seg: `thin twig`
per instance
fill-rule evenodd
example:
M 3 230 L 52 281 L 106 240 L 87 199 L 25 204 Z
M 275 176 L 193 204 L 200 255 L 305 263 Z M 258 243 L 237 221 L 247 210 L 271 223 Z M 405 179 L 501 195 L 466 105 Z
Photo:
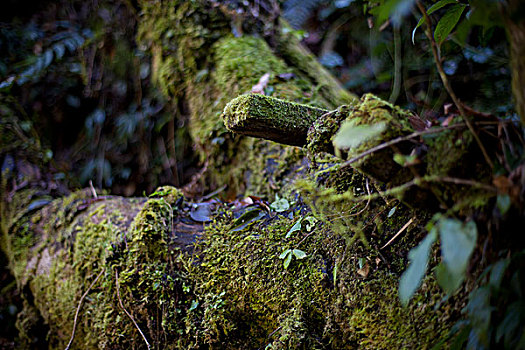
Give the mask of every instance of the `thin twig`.
M 315 230 L 313 229 L 308 233 L 307 233 L 299 243 L 297 243 L 296 247 L 300 247 L 298 246 L 305 241 L 307 237 L 308 238 Z
M 96 191 L 93 185 L 92 180 L 89 180 L 89 184 L 91 192 L 94 198 L 98 198 L 97 192 Z
M 411 218 L 394 236 L 383 246 L 379 249 L 383 249 L 385 248 L 389 245 L 403 232 L 404 232 L 407 227 L 413 222 L 413 218 Z
M 359 203 L 355 205 L 349 210 L 336 214 L 327 214 L 326 216 L 330 218 L 337 219 L 342 219 L 351 217 L 359 215 L 367 209 L 370 203 L 371 199 L 369 197 L 365 206 L 361 209 L 358 212 L 346 215 L 347 212 L 350 212 L 358 206 L 360 205 Z M 370 179 L 366 178 L 366 187 L 368 195 L 369 196 L 370 196 L 371 192 L 369 186 L 369 180 Z
M 466 124 L 455 124 L 449 126 L 430 129 L 414 132 L 408 135 L 399 137 L 371 148 L 348 160 L 343 163 L 343 166 L 347 166 L 367 156 L 368 155 L 398 143 L 412 139 L 424 135 L 437 133 L 455 128 L 465 127 Z M 475 125 L 496 125 L 500 123 L 511 123 L 511 121 L 505 121 L 491 122 L 476 122 Z
M 136 322 L 132 316 L 125 308 L 123 304 L 120 296 L 119 287 L 119 281 L 118 272 L 116 269 L 115 273 L 116 279 L 116 284 L 117 294 L 120 306 L 126 314 L 131 320 L 141 335 L 145 342 L 147 346 L 148 350 L 151 348 L 150 345 L 145 336 Z
M 271 338 L 273 335 L 274 334 L 282 328 L 282 326 L 280 326 L 272 332 L 268 337 L 269 338 Z
M 436 133 L 447 130 L 452 128 L 461 127 L 465 126 L 461 124 L 456 124 L 451 126 L 425 130 L 412 133 L 408 135 L 399 137 L 371 148 L 348 160 L 343 163 L 343 167 L 349 165 L 363 158 L 368 155 L 388 147 L 398 143 L 412 139 L 423 135 Z
M 497 188 L 493 186 L 488 185 L 478 182 L 471 180 L 457 178 L 447 177 L 441 177 L 437 176 L 439 177 L 430 177 L 424 180 L 431 182 L 445 182 L 452 183 L 460 185 L 466 185 L 470 186 L 484 189 L 492 192 L 497 193 Z
M 224 185 L 214 191 L 202 197 L 200 200 L 203 201 L 207 200 L 220 193 L 226 189 L 227 187 L 227 185 Z
M 370 194 L 370 195 L 347 199 L 353 202 L 362 202 L 366 200 L 373 200 L 384 197 L 401 193 L 413 186 L 420 186 L 427 182 L 435 182 L 452 183 L 460 185 L 465 185 L 478 188 L 484 189 L 497 194 L 497 189 L 496 187 L 485 184 L 471 180 L 458 178 L 448 177 L 442 177 L 437 175 L 435 176 L 426 176 L 421 178 L 417 178 L 398 186 L 389 189 L 385 191 L 378 192 Z
M 492 170 L 494 166 L 487 152 L 469 119 L 466 117 L 466 113 L 463 105 L 456 95 L 452 88 L 441 63 L 440 54 L 439 55 L 437 44 L 431 32 L 431 21 L 424 7 L 420 1 L 416 1 L 417 5 L 424 17 L 427 26 L 425 33 L 431 44 L 432 52 L 436 66 L 444 86 L 456 106 L 460 112 L 461 116 L 474 137 L 483 154 L 484 158 Z
M 78 317 L 83 301 L 87 295 L 93 287 L 105 270 L 105 268 L 100 271 L 100 272 L 95 279 L 81 297 L 77 307 L 74 319 L 74 321 L 72 333 L 68 344 L 65 350 L 69 350 L 71 346 L 74 339 L 77 323 Z

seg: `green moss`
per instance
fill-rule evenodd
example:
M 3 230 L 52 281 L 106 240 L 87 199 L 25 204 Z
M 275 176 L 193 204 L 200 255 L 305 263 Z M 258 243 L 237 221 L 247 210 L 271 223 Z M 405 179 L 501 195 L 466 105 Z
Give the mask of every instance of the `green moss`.
M 160 186 L 149 196 L 155 198 L 162 198 L 168 204 L 172 207 L 172 209 L 181 207 L 184 200 L 184 196 L 181 190 L 175 187 L 171 186 Z
M 496 194 L 475 187 L 443 182 L 438 179 L 447 177 L 451 178 L 468 179 L 482 183 L 490 183 L 492 175 L 492 171 L 487 165 L 471 132 L 467 129 L 456 128 L 441 132 L 436 136 L 427 138 L 426 142 L 429 148 L 426 158 L 427 167 L 426 171 L 428 175 L 437 179 L 432 185 L 434 192 L 439 196 L 443 203 L 454 207 L 455 211 L 467 216 L 487 205 L 490 198 Z
M 337 109 L 316 119 L 308 133 L 307 138 L 307 149 L 312 156 L 322 152 L 334 153 L 333 140 L 342 122 L 348 118 L 351 108 L 349 105 L 338 106 Z
M 372 94 L 365 94 L 361 99 L 349 112 L 347 120 L 351 121 L 355 125 L 371 125 L 382 123 L 386 124 L 386 129 L 378 136 L 368 140 L 356 147 L 348 150 L 348 158 L 350 159 L 361 154 L 363 152 L 384 142 L 389 141 L 395 138 L 409 133 L 413 131 L 408 121 L 411 112 L 404 111 L 400 108 L 380 99 Z M 406 181 L 409 175 L 407 169 L 402 169 L 393 159 L 394 152 L 391 148 L 387 148 L 366 156 L 352 164 L 353 166 L 368 176 L 383 183 L 389 183 L 397 185 Z M 398 144 L 395 146 L 402 150 L 402 144 Z
M 219 88 L 231 96 L 251 90 L 252 86 L 256 84 L 263 75 L 267 73 L 274 75 L 285 73 L 289 71 L 286 64 L 274 55 L 270 48 L 262 38 L 247 36 L 236 38 L 232 36 L 228 36 L 218 41 L 214 46 L 216 64 L 215 79 Z
M 137 335 L 137 329 L 123 311 L 116 295 L 116 275 L 120 272 L 120 300 L 129 309 L 143 329 L 156 329 L 147 334 L 147 338 L 156 345 L 166 342 L 165 335 L 177 333 L 183 323 L 179 313 L 184 302 L 178 283 L 181 279 L 173 265 L 174 261 L 168 249 L 174 217 L 183 202 L 180 191 L 171 187 L 161 187 L 154 194 L 157 198 L 142 200 L 109 198 L 99 200 L 89 199 L 89 191 L 80 191 L 52 202 L 39 211 L 27 211 L 25 206 L 31 206 L 31 196 L 22 191 L 15 196 L 14 200 L 23 199 L 18 208 L 26 214 L 13 224 L 8 242 L 21 249 L 10 250 L 18 257 L 17 277 L 20 287 L 31 291 L 17 324 L 22 335 L 27 335 L 26 343 L 37 325 L 46 324 L 49 328 L 48 342 L 50 348 L 64 348 L 73 330 L 73 321 L 80 297 L 99 273 L 104 272 L 83 303 L 73 347 L 94 348 L 104 345 L 130 347 L 142 346 L 143 342 Z
M 356 247 L 348 249 L 344 238 L 322 225 L 309 235 L 305 232 L 297 232 L 289 237 L 285 237 L 294 221 L 283 217 L 247 230 L 233 232 L 229 230 L 229 220 L 228 216 L 211 224 L 197 246 L 199 264 L 193 266 L 189 273 L 190 279 L 195 282 L 195 308 L 188 313 L 188 332 L 198 339 L 196 344 L 206 344 L 222 348 L 260 348 L 271 344 L 276 349 L 303 348 L 356 348 L 379 349 L 406 348 L 428 348 L 446 336 L 451 324 L 451 310 L 446 306 L 434 309 L 441 295 L 434 281 L 428 280 L 414 302 L 405 310 L 399 304 L 397 292 L 398 275 L 387 271 L 386 265 L 374 263 L 373 255 L 364 259 L 371 269 L 365 278 L 359 275 L 358 257 L 368 254 Z M 302 249 L 308 256 L 302 260 L 293 259 L 289 268 L 285 269 L 279 255 L 288 248 Z M 434 295 L 435 299 L 429 300 L 427 295 Z
M 229 134 L 220 116 L 227 102 L 236 96 L 250 91 L 264 74 L 271 74 L 265 91 L 272 96 L 324 108 L 333 108 L 337 104 L 353 100 L 341 89 L 327 89 L 337 94 L 320 93 L 327 87 L 320 87 L 325 81 L 296 68 L 274 54 L 274 50 L 260 36 L 250 35 L 235 37 L 230 34 L 232 25 L 238 19 L 224 6 L 213 6 L 207 2 L 185 2 L 172 0 L 162 3 L 143 1 L 143 16 L 140 23 L 138 38 L 143 45 L 151 47 L 153 54 L 152 75 L 177 110 L 184 105 L 180 115 L 190 114 L 189 130 L 201 160 L 209 170 L 202 179 L 206 187 L 213 188 L 228 182 L 228 195 L 234 197 L 245 191 L 255 190 L 245 180 L 268 170 L 266 165 L 272 161 L 257 161 L 257 166 L 264 164 L 265 168 L 258 168 L 253 164 L 248 164 L 245 160 L 255 158 L 254 151 L 268 150 L 268 154 L 287 152 L 282 147 L 262 141 L 248 140 Z M 280 187 L 279 180 L 274 178 L 262 181 L 266 184 L 257 183 L 257 187 L 265 188 L 263 192 L 271 194 Z M 321 67 L 313 60 L 310 68 Z M 283 78 L 282 73 L 289 74 Z
M 322 222 L 312 232 L 300 231 L 286 235 L 298 217 L 307 215 L 298 208 L 265 219 L 242 231 L 231 231 L 233 213 L 226 206 L 218 218 L 207 226 L 193 253 L 170 248 L 173 223 L 185 211 L 180 191 L 171 187 L 161 187 L 147 200 L 106 199 L 94 202 L 80 193 L 54 203 L 38 220 L 29 220 L 39 225 L 57 224 L 58 232 L 40 253 L 39 261 L 34 268 L 30 288 L 37 304 L 43 306 L 36 317 L 29 304 L 20 323 L 27 335 L 40 316 L 50 328 L 50 348 L 64 348 L 72 331 L 74 314 L 81 296 L 98 273 L 104 273 L 85 299 L 76 332 L 74 346 L 86 348 L 107 347 L 143 347 L 144 343 L 135 326 L 121 308 L 120 303 L 130 312 L 150 343 L 158 348 L 260 348 L 271 344 L 276 349 L 301 348 L 427 348 L 445 336 L 454 318 L 451 312 L 458 309 L 455 304 L 434 309 L 440 296 L 433 281 L 427 280 L 413 303 L 405 310 L 399 306 L 397 293 L 398 272 L 404 268 L 404 262 L 398 255 L 405 256 L 415 231 L 412 226 L 407 230 L 406 239 L 394 242 L 380 255 L 374 248 L 386 242 L 415 213 L 399 205 L 393 215 L 379 200 L 366 204 L 366 214 L 352 215 L 362 210 L 349 200 L 366 194 L 363 177 L 351 177 L 352 196 L 329 189 L 315 191 L 316 185 L 309 187 L 311 207 Z M 372 249 L 364 249 L 360 244 L 348 245 L 348 232 L 357 227 L 366 235 Z M 294 259 L 286 270 L 279 255 L 287 249 L 300 249 L 308 255 L 304 260 Z M 331 212 L 320 210 L 323 200 Z M 362 262 L 370 269 L 363 276 Z M 345 223 L 335 223 L 346 215 Z M 117 295 L 117 274 L 120 289 Z M 279 169 L 288 169 L 284 163 Z M 341 218 L 329 215 L 339 213 Z
M 241 231 L 231 231 L 234 211 L 225 205 L 219 217 L 207 226 L 193 252 L 181 251 L 172 243 L 174 221 L 187 219 L 181 192 L 173 187 L 161 187 L 148 199 L 91 199 L 85 192 L 58 200 L 33 215 L 10 213 L 16 220 L 3 228 L 4 234 L 18 235 L 13 241 L 22 261 L 17 273 L 24 277 L 40 309 L 28 305 L 19 325 L 29 334 L 38 317 L 48 323 L 50 347 L 64 348 L 73 329 L 73 317 L 81 296 L 101 271 L 101 278 L 85 298 L 74 347 L 144 348 L 144 342 L 122 306 L 128 310 L 150 343 L 157 348 L 263 348 L 270 344 L 276 349 L 303 348 L 428 348 L 445 336 L 462 301 L 460 297 L 443 305 L 435 283 L 429 277 L 407 310 L 399 307 L 397 288 L 399 273 L 404 269 L 406 253 L 420 237 L 428 214 L 414 211 L 391 199 L 381 197 L 373 183 L 359 173 L 342 168 L 320 170 L 315 180 L 295 184 L 301 198 L 292 193 L 292 174 L 305 174 L 305 152 L 299 149 L 229 134 L 219 118 L 227 102 L 240 93 L 249 92 L 264 74 L 270 73 L 266 93 L 300 103 L 306 103 L 329 109 L 343 103 L 350 103 L 353 98 L 330 81 L 310 55 L 281 41 L 280 58 L 261 37 L 247 36 L 236 38 L 228 34 L 231 20 L 208 2 L 192 1 L 142 2 L 144 13 L 140 34 L 154 52 L 153 74 L 167 96 L 190 115 L 191 133 L 210 172 L 205 185 L 229 184 L 232 198 L 240 194 L 260 194 L 270 197 L 275 191 L 297 200 L 293 209 L 281 214 L 270 213 L 267 218 Z M 368 94 L 358 105 L 341 108 L 314 125 L 320 135 L 311 134 L 311 153 L 329 150 L 330 136 L 348 112 L 359 124 L 385 122 L 389 127 L 377 143 L 409 132 L 405 112 Z M 313 231 L 288 232 L 297 219 L 311 214 L 321 221 Z M 364 174 L 372 174 L 374 167 L 388 172 L 389 153 L 373 164 L 368 157 L 357 165 Z M 301 249 L 307 257 L 293 260 L 286 270 L 280 256 L 286 249 Z M 22 194 L 14 208 L 26 209 L 32 201 Z M 410 219 L 413 223 L 399 238 L 388 243 Z M 255 104 L 255 113 L 266 112 L 266 107 Z M 256 101 L 274 101 L 269 97 L 256 96 Z M 41 242 L 36 239 L 36 232 L 45 232 Z M 293 73 L 284 80 L 280 73 Z
M 437 137 L 427 139 L 430 147 L 426 157 L 427 163 L 427 170 L 428 174 L 442 176 L 449 176 L 456 174 L 464 168 L 462 162 L 473 146 L 478 147 L 473 144 L 474 138 L 469 130 L 452 129 L 440 133 Z
M 227 128 L 231 131 L 247 135 L 276 141 L 285 144 L 299 146 L 304 146 L 306 142 L 306 136 L 310 127 L 318 117 L 328 112 L 327 110 L 312 107 L 282 100 L 258 94 L 244 94 L 230 101 L 225 107 L 222 117 Z

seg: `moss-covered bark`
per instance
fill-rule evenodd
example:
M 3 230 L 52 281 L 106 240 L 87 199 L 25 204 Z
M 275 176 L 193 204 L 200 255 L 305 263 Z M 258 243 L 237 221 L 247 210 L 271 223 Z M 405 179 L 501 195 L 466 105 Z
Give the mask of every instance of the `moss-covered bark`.
M 211 187 L 229 184 L 228 192 L 234 197 L 245 190 L 258 195 L 273 195 L 274 191 L 260 185 L 261 181 L 272 182 L 277 188 L 281 188 L 278 174 L 268 173 L 267 168 L 275 160 L 253 159 L 253 154 L 282 154 L 280 162 L 284 161 L 284 167 L 290 167 L 290 150 L 266 141 L 235 137 L 226 129 L 220 115 L 228 102 L 239 95 L 250 92 L 264 74 L 270 74 L 265 89 L 271 96 L 327 109 L 355 101 L 355 97 L 339 87 L 335 81 L 296 40 L 285 34 L 281 34 L 282 27 L 272 25 L 272 35 L 265 35 L 261 27 L 269 13 L 261 12 L 258 18 L 251 16 L 248 9 L 239 4 L 217 5 L 207 1 L 173 1 L 158 2 L 142 1 L 143 16 L 139 28 L 139 41 L 151 48 L 154 55 L 153 69 L 156 73 L 157 81 L 163 90 L 174 102 L 186 106 L 182 113 L 189 114 L 191 134 L 203 161 L 208 167 L 206 182 Z M 258 174 L 265 174 L 266 180 L 255 178 Z
M 305 146 L 308 130 L 313 122 L 329 111 L 322 109 L 284 101 L 277 99 L 268 97 L 258 94 L 245 94 L 234 99 L 227 104 L 222 115 L 224 123 L 229 130 L 236 133 L 270 140 L 287 145 L 300 146 Z
M 433 278 L 426 278 L 420 292 L 405 310 L 400 306 L 397 294 L 397 278 L 405 266 L 406 253 L 424 234 L 423 226 L 432 214 L 424 209 L 410 209 L 395 198 L 380 195 L 383 180 L 374 171 L 389 177 L 392 151 L 384 156 L 390 164 L 368 164 L 365 158 L 354 170 L 326 153 L 332 142 L 315 134 L 331 138 L 340 123 L 351 113 L 365 124 L 373 117 L 393 127 L 376 142 L 386 141 L 410 130 L 401 110 L 369 95 L 360 102 L 340 87 L 295 40 L 274 23 L 268 35 L 263 13 L 261 17 L 239 16 L 239 9 L 211 1 L 143 1 L 139 41 L 154 53 L 153 71 L 160 88 L 188 121 L 196 147 L 208 169 L 204 178 L 207 190 L 226 184 L 229 196 L 261 195 L 270 200 L 278 193 L 290 207 L 270 210 L 266 201 L 247 204 L 215 202 L 200 204 L 207 209 L 201 216 L 214 218 L 204 227 L 190 218 L 200 208 L 185 201 L 180 191 L 171 187 L 160 188 L 152 197 L 127 199 L 108 196 L 94 198 L 90 191 L 81 191 L 52 201 L 34 184 L 33 189 L 10 192 L 13 174 L 3 174 L 2 241 L 20 288 L 24 291 L 26 307 L 19 317 L 19 326 L 27 346 L 31 346 L 33 329 L 42 322 L 49 328 L 47 339 L 50 348 L 65 348 L 76 326 L 73 348 L 210 348 L 249 349 L 269 347 L 276 349 L 353 348 L 385 349 L 400 348 L 428 348 L 447 337 L 465 299 L 462 293 L 444 302 Z M 267 73 L 266 92 L 274 97 L 310 106 L 320 114 L 344 104 L 324 120 L 309 116 L 299 122 L 302 135 L 301 145 L 308 143 L 310 160 L 305 150 L 259 139 L 236 136 L 228 131 L 220 115 L 229 101 L 249 91 Z M 75 324 L 76 309 L 81 311 Z

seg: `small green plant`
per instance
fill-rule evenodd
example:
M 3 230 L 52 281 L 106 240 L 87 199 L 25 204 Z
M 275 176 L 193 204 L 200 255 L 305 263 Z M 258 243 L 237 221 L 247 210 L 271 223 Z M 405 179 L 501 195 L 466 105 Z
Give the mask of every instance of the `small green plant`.
M 286 234 L 286 238 L 289 238 L 294 232 L 299 231 L 303 228 L 303 223 L 305 224 L 305 228 L 307 232 L 311 232 L 313 229 L 315 225 L 318 220 L 314 218 L 316 217 L 311 216 L 308 216 L 304 217 L 300 217 L 290 229 Z
M 286 249 L 279 257 L 280 259 L 284 259 L 283 264 L 283 265 L 286 270 L 289 266 L 294 255 L 296 259 L 301 260 L 308 256 L 307 255 L 304 251 L 297 249 Z
M 303 230 L 303 229 L 309 234 L 312 232 L 318 220 L 312 216 L 307 216 L 305 217 L 300 217 L 294 224 L 286 234 L 285 238 L 290 238 L 293 233 Z M 293 257 L 299 260 L 303 259 L 308 256 L 304 251 L 294 248 L 284 250 L 278 258 L 283 259 L 283 265 L 286 270 L 289 266 Z M 301 241 L 298 245 L 303 242 Z
M 270 208 L 277 212 L 283 212 L 289 209 L 290 207 L 290 203 L 284 198 L 280 198 L 276 193 L 275 197 L 275 201 L 270 204 Z
M 523 292 L 525 288 L 525 279 L 522 272 L 525 265 L 525 250 L 503 258 L 488 266 L 477 280 L 480 286 L 470 294 L 468 303 L 463 312 L 466 319 L 457 323 L 455 336 L 452 349 L 461 349 L 466 345 L 467 349 L 487 349 L 491 348 L 506 349 L 525 349 L 525 304 L 523 300 Z

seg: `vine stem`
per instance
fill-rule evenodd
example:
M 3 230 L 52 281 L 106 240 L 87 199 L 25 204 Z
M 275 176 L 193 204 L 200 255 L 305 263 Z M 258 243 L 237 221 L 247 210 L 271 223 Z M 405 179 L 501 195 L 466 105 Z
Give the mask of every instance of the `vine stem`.
M 115 271 L 116 287 L 117 295 L 120 306 L 133 323 L 135 327 L 138 331 L 146 344 L 148 350 L 150 350 L 151 346 L 148 341 L 144 334 L 130 313 L 127 311 L 122 302 L 119 289 L 120 289 L 118 272 L 116 269 Z
M 344 162 L 342 166 L 347 166 L 367 156 L 368 155 L 398 143 L 412 139 L 421 136 L 429 134 L 437 133 L 442 131 L 449 130 L 453 128 L 464 127 L 464 125 L 460 124 L 456 124 L 451 126 L 429 129 L 421 131 L 417 131 L 405 136 L 401 136 L 373 147 Z
M 469 119 L 467 117 L 463 105 L 453 90 L 441 63 L 440 54 L 438 50 L 438 46 L 431 32 L 431 22 L 427 12 L 420 1 L 416 1 L 418 8 L 424 17 L 427 26 L 425 33 L 431 44 L 432 52 L 440 77 L 447 92 L 449 94 L 460 113 L 469 130 L 470 130 L 483 154 L 485 160 L 492 169 L 494 166 L 487 152 Z
M 102 269 L 100 272 L 89 286 L 88 288 L 81 297 L 77 307 L 74 319 L 74 321 L 72 333 L 68 344 L 65 350 L 69 350 L 71 346 L 75 336 L 76 327 L 77 325 L 78 317 L 83 301 L 87 295 L 101 276 L 105 270 L 106 269 Z
M 444 176 L 433 175 L 431 176 L 425 176 L 420 178 L 416 178 L 403 184 L 381 192 L 371 193 L 373 194 L 357 197 L 350 197 L 347 199 L 355 203 L 372 200 L 384 197 L 397 195 L 414 186 L 422 186 L 426 183 L 452 183 L 458 185 L 470 186 L 475 188 L 479 188 L 497 194 L 497 188 L 486 184 L 471 180 Z

